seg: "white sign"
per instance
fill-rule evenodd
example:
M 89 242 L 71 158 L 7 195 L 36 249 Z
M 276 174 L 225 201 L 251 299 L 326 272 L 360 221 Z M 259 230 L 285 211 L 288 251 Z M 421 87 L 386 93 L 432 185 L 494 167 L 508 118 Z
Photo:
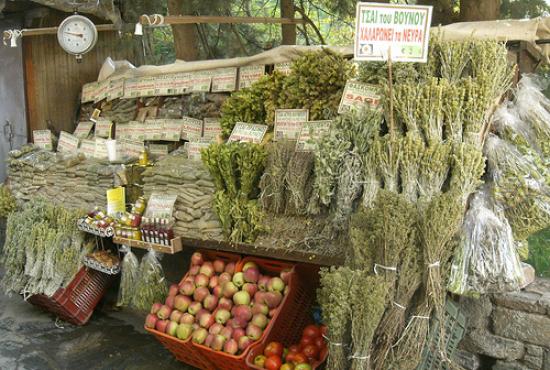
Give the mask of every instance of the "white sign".
M 259 65 L 257 66 L 248 66 L 240 67 L 239 72 L 239 89 L 250 87 L 254 83 L 261 79 L 265 74 L 265 65 Z
M 33 141 L 36 146 L 43 149 L 52 151 L 51 150 L 53 149 L 52 140 L 52 135 L 50 130 L 34 130 L 33 133 Z
M 189 117 L 182 117 L 181 121 L 183 122 L 181 135 L 181 139 L 190 141 L 191 140 L 196 140 L 200 139 L 202 135 L 202 131 L 203 121 L 198 119 L 196 119 Z
M 231 67 L 229 68 L 222 68 L 218 69 L 213 72 L 212 81 L 211 92 L 231 92 L 236 90 L 237 84 L 237 67 Z
M 221 135 L 222 131 L 222 130 L 219 118 L 210 118 L 206 117 L 208 118 L 204 118 L 203 133 L 203 138 L 207 140 L 216 141 L 219 135 Z
M 369 107 L 375 109 L 380 105 L 381 99 L 379 93 L 379 89 L 377 86 L 354 81 L 347 81 L 339 107 L 338 112 L 340 114 L 365 107 Z
M 186 149 L 188 154 L 188 158 L 192 160 L 201 160 L 201 151 L 203 148 L 207 148 L 211 144 L 207 142 L 188 142 L 190 143 L 186 143 Z
M 323 135 L 330 131 L 330 129 L 332 122 L 331 120 L 322 120 L 318 121 L 313 121 L 305 122 L 300 132 L 297 142 L 296 147 L 296 151 L 305 151 L 307 152 L 316 150 L 318 141 Z
M 261 143 L 266 132 L 267 132 L 268 126 L 266 125 L 237 122 L 234 127 L 230 136 L 227 142 L 244 142 Z
M 108 158 L 107 141 L 106 139 L 96 137 L 95 140 L 95 149 L 94 156 L 96 159 L 100 159 L 103 160 Z
M 112 121 L 106 120 L 100 119 L 102 120 L 97 120 L 95 126 L 95 137 L 105 138 L 109 138 L 111 134 L 111 129 L 113 124 Z
M 172 218 L 173 209 L 178 195 L 163 194 L 157 193 L 152 193 L 147 203 L 146 210 L 144 216 L 148 218 Z
M 95 140 L 91 140 L 85 139 L 81 141 L 80 145 L 79 152 L 83 154 L 88 158 L 93 158 L 95 154 L 95 148 L 96 144 Z
M 75 136 L 79 138 L 79 139 L 83 139 L 87 138 L 94 124 L 93 122 L 89 121 L 82 121 L 84 122 L 79 122 L 73 134 Z
M 148 146 L 148 150 L 150 155 L 156 158 L 159 158 L 163 156 L 168 155 L 169 149 L 168 145 L 162 144 L 149 144 Z
M 297 139 L 303 125 L 303 123 L 308 121 L 309 111 L 308 109 L 275 109 L 274 140 L 286 139 L 295 140 Z
M 432 6 L 395 5 L 371 3 L 357 3 L 355 42 L 354 50 L 355 60 L 370 61 L 386 61 L 391 49 L 391 60 L 397 62 L 427 62 L 429 35 L 432 13 Z
M 71 134 L 61 130 L 59 140 L 58 142 L 57 151 L 63 153 L 71 153 L 76 154 L 78 150 L 79 140 L 79 139 Z

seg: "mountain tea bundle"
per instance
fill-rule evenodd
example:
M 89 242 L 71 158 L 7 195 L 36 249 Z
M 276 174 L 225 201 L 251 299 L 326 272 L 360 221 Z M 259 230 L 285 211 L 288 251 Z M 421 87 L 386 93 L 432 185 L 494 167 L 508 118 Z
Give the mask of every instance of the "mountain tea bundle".
M 154 250 L 150 249 L 142 259 L 139 268 L 139 272 L 135 282 L 134 293 L 132 300 L 132 306 L 143 311 L 149 310 L 153 303 L 163 301 L 167 295 L 168 291 L 168 285 L 164 276 L 164 272 L 156 253 Z
M 130 305 L 135 292 L 135 287 L 138 280 L 139 268 L 139 262 L 136 256 L 128 246 L 122 245 L 119 251 L 124 254 L 121 264 L 121 276 L 117 302 L 117 306 L 122 307 L 126 307 Z

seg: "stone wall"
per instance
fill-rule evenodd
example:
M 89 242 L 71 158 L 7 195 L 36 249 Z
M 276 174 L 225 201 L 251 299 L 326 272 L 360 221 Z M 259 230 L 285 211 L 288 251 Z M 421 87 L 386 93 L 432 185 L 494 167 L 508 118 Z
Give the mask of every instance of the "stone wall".
M 461 349 L 465 350 L 480 357 L 482 365 L 479 369 L 508 370 L 550 370 L 550 279 L 538 279 L 519 292 L 494 295 L 486 295 L 477 299 L 460 297 L 460 307 L 467 318 L 467 332 L 460 345 Z

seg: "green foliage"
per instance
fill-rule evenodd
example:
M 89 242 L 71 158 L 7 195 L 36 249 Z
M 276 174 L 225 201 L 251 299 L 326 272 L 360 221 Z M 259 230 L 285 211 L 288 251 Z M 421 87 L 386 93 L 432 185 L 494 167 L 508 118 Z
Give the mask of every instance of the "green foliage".
M 550 11 L 550 7 L 545 0 L 501 0 L 501 6 L 500 11 L 503 18 L 519 19 L 526 18 L 534 18 L 542 15 L 546 11 Z
M 4 218 L 8 216 L 12 212 L 17 208 L 15 196 L 14 198 L 9 188 L 3 184 L 0 184 L 0 218 Z
M 550 229 L 546 229 L 529 237 L 528 241 L 529 249 L 529 258 L 527 259 L 527 263 L 531 264 L 535 269 L 537 276 L 550 278 Z

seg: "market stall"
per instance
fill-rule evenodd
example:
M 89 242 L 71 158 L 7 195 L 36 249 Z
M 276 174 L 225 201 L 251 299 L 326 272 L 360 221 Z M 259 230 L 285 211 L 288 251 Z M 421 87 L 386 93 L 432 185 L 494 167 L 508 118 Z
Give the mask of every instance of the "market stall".
M 509 61 L 507 47 L 498 41 L 466 39 L 453 42 L 437 36 L 430 41 L 427 63 L 354 62 L 339 49 L 290 47 L 243 59 L 132 68 L 102 74 L 100 80 L 83 86 L 79 121 L 74 132 L 62 132 L 58 139 L 46 130 L 34 132 L 32 145 L 10 153 L 8 185 L 0 190 L 0 210 L 9 215 L 2 263 L 6 270 L 2 288 L 46 309 L 69 321 L 84 324 L 110 284 L 120 274 L 117 305 L 142 311 L 146 329 L 181 361 L 203 369 L 313 369 L 414 369 L 452 362 L 459 336 L 451 327 L 459 320 L 448 293 L 471 295 L 518 290 L 524 280 L 518 252 L 525 251 L 527 236 L 550 226 L 548 154 L 550 102 L 541 92 L 544 86 L 533 76 L 523 76 L 515 86 L 516 66 Z M 185 251 L 194 252 L 173 282 L 166 279 L 162 256 Z M 84 280 L 89 288 L 85 293 L 77 288 Z

